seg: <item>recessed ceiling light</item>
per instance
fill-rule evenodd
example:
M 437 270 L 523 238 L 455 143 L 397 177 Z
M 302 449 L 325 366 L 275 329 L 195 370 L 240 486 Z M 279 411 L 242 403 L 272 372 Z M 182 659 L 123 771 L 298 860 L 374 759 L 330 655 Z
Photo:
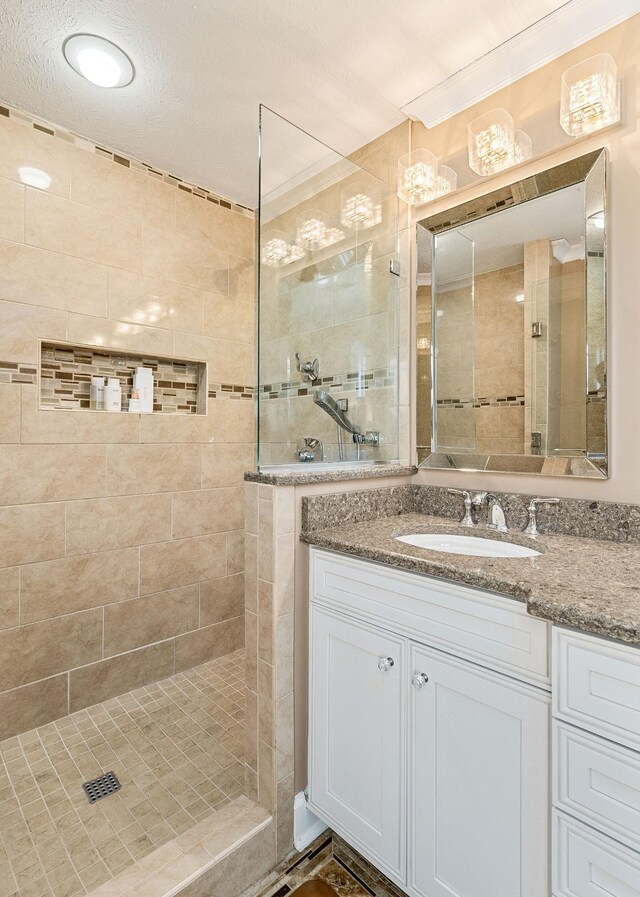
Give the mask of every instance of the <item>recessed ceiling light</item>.
M 65 58 L 71 67 L 94 85 L 107 88 L 122 87 L 128 85 L 133 80 L 134 74 L 133 64 L 127 55 L 117 46 L 104 38 L 95 35 L 85 34 L 75 34 L 66 39 L 63 45 L 63 51 Z
M 18 173 L 21 181 L 27 185 L 39 189 L 46 190 L 50 187 L 52 180 L 50 175 L 41 169 L 28 166 L 18 167 Z

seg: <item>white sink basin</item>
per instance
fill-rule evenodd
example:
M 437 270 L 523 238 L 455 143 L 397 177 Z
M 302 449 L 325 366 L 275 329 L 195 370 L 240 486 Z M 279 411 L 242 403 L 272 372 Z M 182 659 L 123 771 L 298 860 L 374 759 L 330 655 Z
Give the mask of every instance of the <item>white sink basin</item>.
M 539 556 L 540 552 L 518 544 L 475 536 L 438 534 L 411 534 L 396 537 L 398 541 L 429 550 L 462 555 L 482 557 L 518 558 Z

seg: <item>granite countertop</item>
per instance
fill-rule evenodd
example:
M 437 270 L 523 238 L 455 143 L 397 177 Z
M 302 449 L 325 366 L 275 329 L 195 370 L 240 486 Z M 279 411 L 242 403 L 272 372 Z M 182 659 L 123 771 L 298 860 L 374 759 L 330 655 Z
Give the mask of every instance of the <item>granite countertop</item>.
M 264 470 L 249 471 L 244 474 L 245 481 L 278 486 L 307 484 L 399 476 L 411 476 L 417 472 L 417 467 L 393 462 L 376 462 L 370 465 L 341 467 L 337 465 L 332 467 L 325 466 L 317 469 L 319 465 L 309 464 L 301 464 L 295 469 L 288 465 L 282 471 L 276 466 Z
M 445 518 L 416 513 L 407 513 L 385 518 L 302 533 L 301 540 L 319 547 L 501 593 L 526 603 L 528 611 L 532 616 L 640 645 L 640 546 L 557 534 L 546 534 L 531 538 L 516 530 L 501 534 L 480 525 L 474 528 L 462 527 Z M 429 532 L 471 535 L 526 545 L 541 552 L 540 556 L 529 558 L 481 558 L 430 551 L 396 541 L 398 535 Z

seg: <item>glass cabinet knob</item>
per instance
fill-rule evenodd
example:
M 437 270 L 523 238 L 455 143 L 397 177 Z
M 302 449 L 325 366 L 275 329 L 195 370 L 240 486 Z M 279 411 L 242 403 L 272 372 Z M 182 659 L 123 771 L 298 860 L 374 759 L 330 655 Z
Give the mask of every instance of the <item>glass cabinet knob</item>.
M 378 669 L 382 672 L 386 672 L 390 670 L 394 666 L 394 662 L 393 658 L 389 657 L 381 657 L 378 661 Z
M 411 683 L 414 688 L 418 690 L 424 688 L 428 681 L 428 676 L 424 673 L 416 673 L 412 678 Z

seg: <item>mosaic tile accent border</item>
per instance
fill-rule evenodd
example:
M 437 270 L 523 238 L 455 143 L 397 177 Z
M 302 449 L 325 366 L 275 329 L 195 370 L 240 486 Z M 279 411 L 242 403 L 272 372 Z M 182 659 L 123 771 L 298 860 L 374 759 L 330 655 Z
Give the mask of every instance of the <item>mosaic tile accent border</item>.
M 483 397 L 468 399 L 438 399 L 436 404 L 441 407 L 452 407 L 456 408 L 473 407 L 475 408 L 484 407 L 525 406 L 525 395 L 509 395 L 507 396 Z
M 27 384 L 35 384 L 37 381 L 37 369 L 35 365 L 24 363 L 16 363 L 0 361 L 0 383 Z
M 205 188 L 192 184 L 173 175 L 155 168 L 148 164 L 122 155 L 113 150 L 106 148 L 61 127 L 55 126 L 5 104 L 0 105 L 0 115 L 83 149 L 109 159 L 119 165 L 139 171 L 149 176 L 210 202 L 252 218 L 255 214 L 254 210 L 225 198 Z
M 396 386 L 396 378 L 395 369 L 387 368 L 382 368 L 361 372 L 339 373 L 329 376 L 319 378 L 314 382 L 303 380 L 260 384 L 260 397 L 269 399 L 286 398 L 309 395 L 317 388 L 323 388 L 333 390 L 349 391 L 359 389 L 370 389 Z
M 212 399 L 254 399 L 256 390 L 254 386 L 231 384 L 210 384 L 208 393 L 208 397 Z
M 120 381 L 122 389 L 122 410 L 127 411 L 136 367 L 142 366 L 152 369 L 154 373 L 154 412 L 162 413 L 187 414 L 205 413 L 201 387 L 206 379 L 206 363 L 127 354 L 111 350 L 43 343 L 41 347 L 40 388 L 40 406 L 58 409 L 90 409 L 90 384 L 92 376 L 117 377 Z

